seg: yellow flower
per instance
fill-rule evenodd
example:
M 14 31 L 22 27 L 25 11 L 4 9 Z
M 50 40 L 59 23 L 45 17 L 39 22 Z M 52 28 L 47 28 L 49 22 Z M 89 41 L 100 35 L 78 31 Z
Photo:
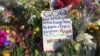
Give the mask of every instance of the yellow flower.
M 8 29 L 5 31 L 8 33 L 10 33 L 10 30 Z
M 88 26 L 91 26 L 92 24 L 92 22 L 90 22 L 89 21 Z
M 71 16 L 74 14 L 76 15 L 76 19 L 79 20 L 82 16 L 81 12 L 79 10 L 75 9 L 72 9 L 68 11 L 68 15 Z
M 3 26 L 1 26 L 1 28 L 9 30 L 11 29 L 11 26 L 5 25 Z
M 15 43 L 15 39 L 11 37 L 10 40 L 12 43 Z
M 3 52 L 3 56 L 10 56 L 10 52 L 6 50 L 4 51 Z
M 36 33 L 34 30 L 33 34 L 35 35 Z
M 38 27 L 36 27 L 35 30 L 37 32 L 41 29 Z
M 99 30 L 99 27 L 97 26 L 93 29 L 98 30 Z
M 90 27 L 90 28 L 95 29 L 96 25 L 95 23 L 92 23 Z
M 8 14 L 7 16 L 11 18 L 14 18 L 14 15 Z
M 80 47 L 80 44 L 76 44 L 74 47 L 76 51 L 79 51 Z
M 22 25 L 20 28 L 22 31 L 25 27 L 25 25 Z

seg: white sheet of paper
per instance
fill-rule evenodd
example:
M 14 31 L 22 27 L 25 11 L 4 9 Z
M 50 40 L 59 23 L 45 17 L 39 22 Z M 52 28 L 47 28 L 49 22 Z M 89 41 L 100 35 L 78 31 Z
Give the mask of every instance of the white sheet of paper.
M 67 8 L 58 9 L 60 10 L 47 11 L 43 11 L 41 15 L 42 15 L 42 22 L 43 36 L 43 48 L 45 52 L 48 51 L 55 51 L 55 49 L 56 49 L 62 45 L 62 41 L 66 40 L 67 39 L 73 39 L 73 32 L 72 27 L 72 23 L 71 19 L 67 16 L 67 11 L 71 8 L 69 7 L 65 7 Z

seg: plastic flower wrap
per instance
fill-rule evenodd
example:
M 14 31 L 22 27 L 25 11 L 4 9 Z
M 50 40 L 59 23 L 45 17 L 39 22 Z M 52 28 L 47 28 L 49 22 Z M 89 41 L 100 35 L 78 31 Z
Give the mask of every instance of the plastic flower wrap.
M 55 9 L 55 5 L 54 7 L 56 1 L 58 0 L 50 0 L 50 8 L 51 10 Z
M 77 9 L 72 9 L 68 11 L 68 16 L 71 18 L 72 22 L 73 29 L 74 37 L 75 38 L 78 33 L 79 33 L 82 26 L 81 25 L 81 21 L 80 21 L 82 17 L 82 13 Z
M 88 10 L 93 10 L 94 9 L 94 5 L 92 0 L 84 0 L 85 5 L 86 5 Z
M 70 56 L 77 56 L 79 52 L 80 48 L 80 44 L 77 42 L 73 40 L 67 40 L 69 41 L 64 41 L 63 45 L 56 51 L 62 52 L 63 55 Z
M 96 45 L 93 41 L 92 42 L 93 36 L 87 33 L 82 33 L 78 34 L 78 36 L 76 38 L 76 40 L 79 44 L 80 42 L 80 50 L 78 56 L 94 56 L 95 54 Z
M 95 4 L 95 8 L 96 6 L 95 11 L 95 16 L 96 18 L 100 18 L 100 1 L 97 1 Z
M 86 33 L 88 33 L 92 35 L 93 37 L 94 35 L 94 39 L 93 39 L 96 43 L 100 41 L 100 19 L 94 22 L 90 22 L 88 23 Z
M 82 33 L 78 34 L 78 36 L 76 38 L 77 43 L 78 42 L 83 41 L 88 41 L 94 38 L 92 37 L 94 36 L 92 36 L 87 33 Z

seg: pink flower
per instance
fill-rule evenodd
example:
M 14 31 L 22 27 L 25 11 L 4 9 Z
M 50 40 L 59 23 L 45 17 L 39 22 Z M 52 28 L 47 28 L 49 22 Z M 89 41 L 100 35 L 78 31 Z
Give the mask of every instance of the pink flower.
M 0 37 L 0 45 L 3 45 L 3 43 L 6 38 L 7 37 Z
M 7 36 L 8 36 L 7 32 L 6 32 L 2 30 L 0 30 L 0 45 L 2 46 L 6 46 L 11 44 L 11 41 L 9 40 L 7 40 Z
M 22 40 L 21 37 L 17 37 L 17 41 L 19 44 Z

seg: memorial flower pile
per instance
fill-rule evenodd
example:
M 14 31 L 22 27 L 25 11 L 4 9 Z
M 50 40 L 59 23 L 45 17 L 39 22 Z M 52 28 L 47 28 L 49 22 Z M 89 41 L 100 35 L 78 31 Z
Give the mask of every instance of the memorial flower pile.
M 44 52 L 43 49 L 43 42 L 42 25 L 42 19 L 41 15 L 42 11 L 50 11 L 50 0 L 0 0 L 0 56 L 64 56 L 81 56 L 81 55 L 85 56 L 94 55 L 95 46 L 95 41 L 99 41 L 100 41 L 100 6 L 100 1 L 98 0 L 51 0 L 56 2 L 52 3 L 52 4 L 54 7 L 52 8 L 58 10 L 66 7 L 70 5 L 72 5 L 71 9 L 68 10 L 66 16 L 67 16 L 72 20 L 73 36 L 74 38 L 71 40 L 65 40 L 61 42 L 63 42 L 61 47 L 60 47 L 56 50 L 52 52 Z M 91 40 L 95 39 L 97 40 L 93 41 Z M 53 13 L 56 14 L 56 13 L 57 12 Z M 61 12 L 63 11 L 62 9 Z M 93 52 L 90 51 L 92 50 Z M 58 41 L 60 41 L 59 39 Z

